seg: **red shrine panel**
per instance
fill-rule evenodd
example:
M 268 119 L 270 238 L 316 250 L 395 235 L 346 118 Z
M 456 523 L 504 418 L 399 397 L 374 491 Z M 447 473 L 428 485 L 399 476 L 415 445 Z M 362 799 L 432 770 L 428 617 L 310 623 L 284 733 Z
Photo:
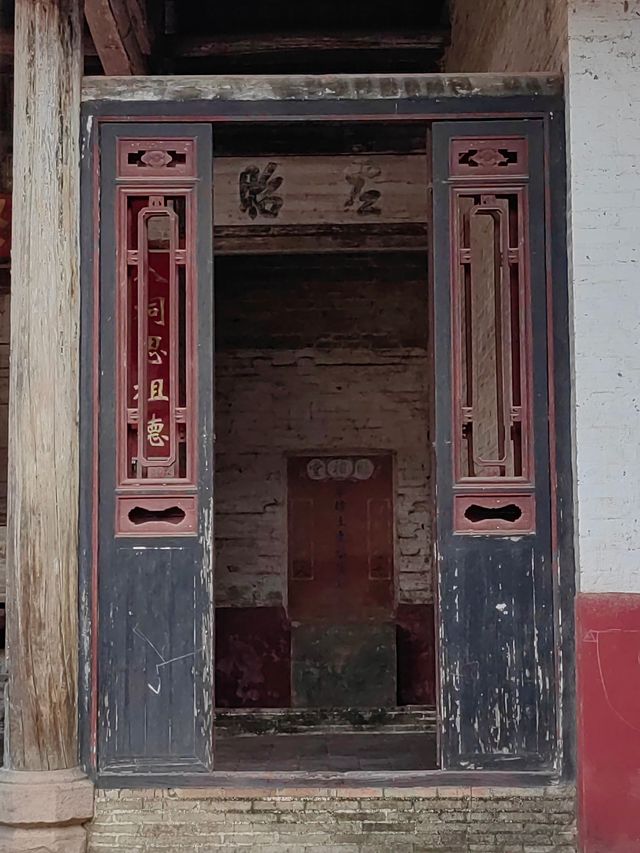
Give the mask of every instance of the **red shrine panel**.
M 528 156 L 526 139 L 452 139 L 450 150 L 452 225 L 452 282 L 454 525 L 456 531 L 482 533 L 531 532 L 535 526 L 531 408 L 531 332 L 529 268 L 527 172 Z
M 117 229 L 119 274 L 117 312 L 118 385 L 117 390 L 118 487 L 116 521 L 117 533 L 129 535 L 191 535 L 195 534 L 196 500 L 196 384 L 193 369 L 196 360 L 195 271 L 195 140 L 133 140 L 121 139 L 118 144 Z M 156 495 L 161 486 L 161 499 Z
M 357 622 L 371 618 L 384 618 L 394 613 L 394 550 L 392 483 L 392 456 L 386 455 L 334 456 L 310 456 L 291 458 L 288 463 L 289 593 L 289 615 L 291 619 L 308 621 L 329 619 L 338 622 Z

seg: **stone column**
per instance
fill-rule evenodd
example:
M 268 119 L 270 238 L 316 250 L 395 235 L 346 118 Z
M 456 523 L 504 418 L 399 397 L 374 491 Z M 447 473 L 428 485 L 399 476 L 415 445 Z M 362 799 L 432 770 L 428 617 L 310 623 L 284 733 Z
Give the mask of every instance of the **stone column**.
M 14 151 L 7 562 L 7 660 L 9 675 L 5 769 L 0 774 L 0 853 L 81 853 L 86 847 L 84 824 L 93 814 L 93 789 L 78 767 L 77 718 L 78 602 L 77 516 L 78 504 L 79 261 L 79 128 L 82 69 L 81 34 L 81 0 L 16 0 L 15 41 Z

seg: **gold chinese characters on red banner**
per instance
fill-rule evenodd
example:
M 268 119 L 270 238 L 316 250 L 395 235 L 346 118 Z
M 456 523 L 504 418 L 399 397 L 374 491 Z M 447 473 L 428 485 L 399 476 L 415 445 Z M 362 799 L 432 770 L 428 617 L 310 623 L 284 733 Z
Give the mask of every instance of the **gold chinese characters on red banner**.
M 185 329 L 180 326 L 179 311 L 180 266 L 185 260 L 179 232 L 180 203 L 174 198 L 154 195 L 146 197 L 135 197 L 128 200 L 128 242 L 131 262 L 128 266 L 128 338 L 127 347 L 128 425 L 127 454 L 131 463 L 126 472 L 125 479 L 181 478 L 187 474 L 180 462 L 179 443 L 186 441 L 185 424 L 186 388 L 180 388 L 178 369 L 178 353 L 184 345 Z

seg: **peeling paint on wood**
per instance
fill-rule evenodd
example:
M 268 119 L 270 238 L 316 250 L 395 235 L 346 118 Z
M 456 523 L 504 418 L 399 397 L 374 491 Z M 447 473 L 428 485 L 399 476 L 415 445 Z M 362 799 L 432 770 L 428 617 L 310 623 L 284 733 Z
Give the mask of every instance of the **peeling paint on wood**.
M 562 95 L 563 81 L 561 75 L 533 74 L 519 76 L 508 74 L 452 75 L 432 74 L 394 75 L 258 76 L 160 77 L 85 77 L 83 88 L 83 102 L 104 100 L 149 102 L 160 101 L 225 100 L 249 101 L 258 100 L 370 100 L 416 98 L 468 98 L 473 96 Z

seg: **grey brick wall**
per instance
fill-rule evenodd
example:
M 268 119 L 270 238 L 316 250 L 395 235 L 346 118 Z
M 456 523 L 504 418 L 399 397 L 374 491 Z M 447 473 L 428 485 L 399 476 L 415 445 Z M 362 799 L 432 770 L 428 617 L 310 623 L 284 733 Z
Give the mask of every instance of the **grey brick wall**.
M 216 448 L 216 602 L 218 606 L 280 606 L 286 602 L 287 530 L 286 454 L 393 451 L 395 458 L 395 570 L 398 581 L 398 600 L 402 603 L 430 603 L 433 598 L 431 429 L 433 417 L 429 400 L 432 366 L 427 349 L 428 295 L 426 257 L 383 253 L 374 255 L 223 258 L 217 261 Z
M 208 853 L 212 851 L 245 851 L 253 848 L 261 853 L 386 853 L 563 853 L 576 853 L 575 789 L 566 786 L 531 788 L 357 788 L 116 790 L 97 792 L 96 816 L 89 832 L 89 853 Z

